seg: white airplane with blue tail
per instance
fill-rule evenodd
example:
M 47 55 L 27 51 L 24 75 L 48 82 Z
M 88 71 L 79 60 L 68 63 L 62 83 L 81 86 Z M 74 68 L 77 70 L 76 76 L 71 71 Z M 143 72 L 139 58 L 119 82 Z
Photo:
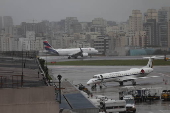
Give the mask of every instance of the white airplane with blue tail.
M 94 48 L 88 47 L 90 48 L 75 48 L 61 49 L 55 49 L 47 42 L 49 41 L 43 41 L 43 42 L 45 46 L 44 48 L 51 53 L 55 54 L 59 56 L 68 56 L 68 59 L 73 58 L 77 59 L 78 56 L 85 57 L 90 56 L 94 54 L 97 54 L 98 52 L 99 51 Z

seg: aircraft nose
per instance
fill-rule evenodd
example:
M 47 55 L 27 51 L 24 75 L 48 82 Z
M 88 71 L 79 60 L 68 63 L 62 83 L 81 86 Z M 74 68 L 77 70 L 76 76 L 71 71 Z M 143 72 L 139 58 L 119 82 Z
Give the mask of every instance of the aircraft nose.
M 153 70 L 154 69 L 150 70 L 153 71 Z
M 92 82 L 91 78 L 87 83 L 87 85 L 90 85 Z

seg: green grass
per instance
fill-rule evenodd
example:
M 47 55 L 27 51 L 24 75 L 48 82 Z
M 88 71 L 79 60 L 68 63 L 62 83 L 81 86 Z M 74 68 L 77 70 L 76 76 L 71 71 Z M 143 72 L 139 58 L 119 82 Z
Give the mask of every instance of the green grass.
M 118 65 L 116 66 L 126 65 L 124 66 L 129 65 L 146 65 L 148 61 L 149 60 L 144 59 L 146 60 L 94 60 L 82 61 L 84 60 L 80 61 L 70 61 L 60 62 L 52 63 L 48 63 L 48 65 L 77 65 L 82 66 L 80 65 L 85 66 L 113 66 Z M 152 64 L 157 65 L 170 65 L 170 61 L 158 60 L 154 60 L 154 63 Z

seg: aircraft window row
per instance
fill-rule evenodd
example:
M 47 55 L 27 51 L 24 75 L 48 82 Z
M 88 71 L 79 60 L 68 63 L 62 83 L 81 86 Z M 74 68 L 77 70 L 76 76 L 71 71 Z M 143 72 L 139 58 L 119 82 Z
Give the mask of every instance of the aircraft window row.
M 101 78 L 98 76 L 93 76 L 93 78 Z

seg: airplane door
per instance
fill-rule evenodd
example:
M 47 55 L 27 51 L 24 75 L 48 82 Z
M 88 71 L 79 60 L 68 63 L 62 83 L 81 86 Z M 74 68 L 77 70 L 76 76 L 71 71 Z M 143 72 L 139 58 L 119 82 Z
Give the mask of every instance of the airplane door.
M 103 82 L 103 75 L 100 75 L 101 79 L 101 82 Z

